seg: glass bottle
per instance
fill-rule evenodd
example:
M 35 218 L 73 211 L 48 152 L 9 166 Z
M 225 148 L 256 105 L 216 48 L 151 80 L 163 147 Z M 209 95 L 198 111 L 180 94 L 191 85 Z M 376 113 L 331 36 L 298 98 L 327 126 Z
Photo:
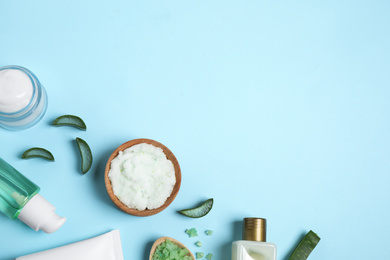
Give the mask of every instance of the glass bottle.
M 57 215 L 55 212 L 55 207 L 39 194 L 40 188 L 15 169 L 1 158 L 0 159 L 0 211 L 12 220 L 18 218 L 36 231 L 41 230 L 47 233 L 51 233 L 55 231 L 63 225 L 66 219 Z
M 266 243 L 266 219 L 262 218 L 244 218 L 243 233 L 243 240 L 234 241 L 232 245 L 232 260 L 276 260 L 276 245 L 272 243 Z

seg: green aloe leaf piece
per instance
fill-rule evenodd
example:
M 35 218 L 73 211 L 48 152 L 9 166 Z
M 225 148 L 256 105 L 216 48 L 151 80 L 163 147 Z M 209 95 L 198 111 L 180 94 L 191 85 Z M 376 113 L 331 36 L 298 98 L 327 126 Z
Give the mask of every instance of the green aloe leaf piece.
M 320 237 L 315 233 L 311 230 L 303 237 L 303 238 L 294 250 L 293 252 L 289 258 L 289 260 L 303 260 L 307 259 L 310 254 L 319 242 L 320 241 Z
M 77 145 L 80 153 L 81 159 L 81 170 L 83 174 L 87 173 L 91 167 L 92 165 L 93 159 L 91 150 L 89 146 L 84 140 L 80 138 L 76 138 Z
M 213 204 L 213 198 L 206 200 L 203 204 L 198 207 L 197 207 L 194 208 L 181 210 L 178 212 L 188 217 L 195 218 L 199 218 L 204 216 L 208 214 L 212 208 Z
M 84 122 L 80 117 L 72 115 L 65 115 L 58 117 L 54 120 L 52 124 L 55 126 L 70 126 L 78 128 L 78 129 L 86 131 L 87 128 L 85 123 Z
M 38 147 L 34 147 L 25 151 L 22 156 L 23 159 L 34 158 L 42 158 L 50 161 L 54 161 L 54 157 L 51 152 L 43 148 Z

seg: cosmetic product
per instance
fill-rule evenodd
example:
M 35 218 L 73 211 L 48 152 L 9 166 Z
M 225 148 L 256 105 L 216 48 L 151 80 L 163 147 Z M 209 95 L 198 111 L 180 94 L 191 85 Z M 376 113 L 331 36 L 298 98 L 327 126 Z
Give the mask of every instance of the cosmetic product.
M 55 207 L 39 194 L 40 188 L 1 158 L 0 159 L 0 211 L 12 220 L 17 218 L 35 230 L 42 230 L 47 233 L 52 233 L 59 229 L 67 219 L 57 215 L 55 212 Z
M 276 248 L 275 244 L 266 242 L 266 219 L 262 218 L 244 218 L 243 233 L 243 240 L 233 242 L 232 247 L 232 260 L 276 260 Z
M 120 236 L 119 230 L 113 230 L 113 231 L 106 233 L 102 235 L 85 240 L 52 249 L 47 250 L 16 258 L 15 260 L 70 260 L 68 259 L 77 260 L 123 260 L 123 255 Z
M 43 117 L 47 108 L 47 96 L 44 88 L 41 84 L 36 76 L 29 70 L 20 66 L 12 65 L 14 66 L 8 66 L 0 67 L 0 127 L 10 130 L 19 130 L 31 127 L 40 121 Z

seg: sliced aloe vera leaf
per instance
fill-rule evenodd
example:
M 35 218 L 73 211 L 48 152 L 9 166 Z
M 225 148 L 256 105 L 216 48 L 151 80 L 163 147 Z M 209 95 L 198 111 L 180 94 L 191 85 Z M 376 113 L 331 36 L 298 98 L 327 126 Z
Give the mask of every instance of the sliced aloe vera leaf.
M 58 117 L 54 120 L 52 124 L 55 126 L 70 126 L 78 128 L 78 129 L 86 131 L 87 128 L 85 123 L 84 122 L 80 117 L 72 115 L 65 115 Z
M 315 233 L 311 230 L 303 237 L 303 238 L 294 250 L 290 257 L 289 256 L 289 260 L 303 260 L 307 259 L 310 254 L 319 242 L 320 241 L 320 237 Z
M 203 204 L 198 207 L 197 207 L 194 208 L 181 210 L 178 212 L 188 217 L 195 218 L 199 218 L 204 216 L 208 214 L 212 208 L 213 204 L 213 198 L 206 200 Z
M 38 147 L 34 147 L 25 151 L 22 156 L 23 159 L 34 158 L 42 158 L 50 161 L 54 161 L 54 157 L 51 152 L 43 148 Z
M 83 174 L 87 173 L 91 167 L 92 165 L 93 159 L 91 150 L 89 146 L 84 140 L 80 138 L 76 138 L 77 145 L 80 153 L 81 159 L 81 170 Z

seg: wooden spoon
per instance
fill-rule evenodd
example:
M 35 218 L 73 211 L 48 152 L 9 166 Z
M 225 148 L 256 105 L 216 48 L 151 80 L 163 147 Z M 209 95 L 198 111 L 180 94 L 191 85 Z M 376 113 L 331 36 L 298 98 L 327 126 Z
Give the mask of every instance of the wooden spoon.
M 185 245 L 178 241 L 172 238 L 168 237 L 162 237 L 158 239 L 157 239 L 152 246 L 150 253 L 149 260 L 152 260 L 153 255 L 155 252 L 158 245 L 159 245 L 163 242 L 167 240 L 169 240 L 173 243 L 180 247 L 180 248 L 187 249 L 189 253 L 187 255 L 191 256 L 192 259 L 195 260 L 195 258 L 193 254 L 191 252 Z
M 179 191 L 181 184 L 181 172 L 179 164 L 176 158 L 172 152 L 168 148 L 162 144 L 156 141 L 149 139 L 135 139 L 125 143 L 121 145 L 112 153 L 107 162 L 105 170 L 105 185 L 109 196 L 116 206 L 123 211 L 131 215 L 138 216 L 148 216 L 156 214 L 160 212 L 169 206 L 173 201 L 177 195 Z M 173 164 L 175 172 L 176 182 L 173 188 L 173 190 L 170 196 L 161 207 L 154 209 L 137 210 L 137 209 L 130 208 L 124 204 L 114 195 L 110 179 L 109 180 L 108 174 L 111 167 L 111 162 L 119 153 L 119 151 L 122 151 L 132 146 L 141 143 L 146 143 L 161 148 L 166 156 Z

